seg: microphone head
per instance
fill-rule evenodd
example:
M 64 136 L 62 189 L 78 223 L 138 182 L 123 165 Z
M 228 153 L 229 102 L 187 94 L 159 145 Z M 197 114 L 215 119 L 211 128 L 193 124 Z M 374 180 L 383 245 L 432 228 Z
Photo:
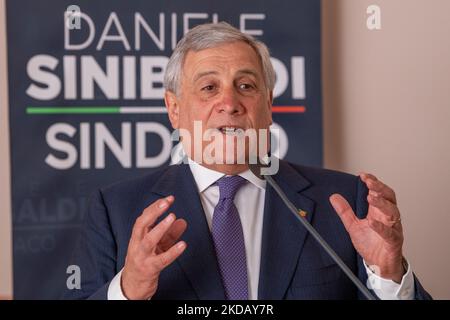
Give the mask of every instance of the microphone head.
M 258 163 L 256 164 L 249 164 L 249 168 L 252 173 L 257 177 L 260 179 L 264 179 L 264 177 L 265 176 L 261 175 L 261 169 L 262 165 Z
M 264 180 L 265 179 L 265 175 L 262 174 L 262 168 L 269 167 L 270 167 L 270 162 L 266 160 L 269 160 L 267 159 L 262 159 L 259 157 L 258 156 L 257 163 L 250 163 L 249 166 L 250 171 L 257 177 Z

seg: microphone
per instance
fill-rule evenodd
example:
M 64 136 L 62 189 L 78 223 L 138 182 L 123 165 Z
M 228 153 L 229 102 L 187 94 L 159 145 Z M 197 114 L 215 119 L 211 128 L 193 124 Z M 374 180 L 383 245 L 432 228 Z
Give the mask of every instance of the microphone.
M 267 181 L 273 188 L 294 215 L 314 238 L 319 244 L 331 257 L 338 265 L 340 268 L 368 300 L 376 300 L 367 288 L 359 279 L 348 267 L 343 261 L 307 220 L 299 216 L 297 208 L 288 198 L 273 178 L 268 174 L 263 173 L 265 168 L 269 166 L 269 165 L 260 162 L 256 164 L 249 164 L 249 168 L 253 174 L 259 178 Z

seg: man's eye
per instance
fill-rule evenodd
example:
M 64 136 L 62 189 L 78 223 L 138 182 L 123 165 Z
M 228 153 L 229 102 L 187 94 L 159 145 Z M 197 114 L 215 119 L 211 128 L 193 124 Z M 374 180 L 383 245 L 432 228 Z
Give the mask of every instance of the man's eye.
M 214 85 L 208 85 L 204 87 L 200 90 L 205 91 L 210 91 L 214 90 L 215 86 L 214 88 Z
M 251 84 L 243 83 L 244 84 L 240 84 L 239 87 L 240 89 L 244 90 L 248 90 L 253 88 L 253 86 Z

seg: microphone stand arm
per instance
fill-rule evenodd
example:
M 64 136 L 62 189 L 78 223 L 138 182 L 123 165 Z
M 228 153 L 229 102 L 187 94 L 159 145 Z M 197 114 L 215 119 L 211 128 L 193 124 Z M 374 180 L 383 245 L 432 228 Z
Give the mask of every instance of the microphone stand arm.
M 263 177 L 274 189 L 294 215 L 303 225 L 307 230 L 321 246 L 331 257 L 338 265 L 341 269 L 347 276 L 355 285 L 368 300 L 376 300 L 370 292 L 355 275 L 335 252 L 321 236 L 312 226 L 307 219 L 299 216 L 298 210 L 295 205 L 289 200 L 285 194 L 274 180 L 270 175 L 264 175 Z

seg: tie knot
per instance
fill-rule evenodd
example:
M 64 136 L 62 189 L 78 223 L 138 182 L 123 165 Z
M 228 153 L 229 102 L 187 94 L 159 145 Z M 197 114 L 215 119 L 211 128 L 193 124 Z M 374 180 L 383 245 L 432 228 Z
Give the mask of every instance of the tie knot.
M 220 199 L 234 199 L 235 196 L 237 192 L 242 185 L 246 183 L 247 180 L 240 176 L 236 175 L 234 176 L 225 176 L 221 178 L 217 181 L 217 183 L 219 187 L 220 195 Z

